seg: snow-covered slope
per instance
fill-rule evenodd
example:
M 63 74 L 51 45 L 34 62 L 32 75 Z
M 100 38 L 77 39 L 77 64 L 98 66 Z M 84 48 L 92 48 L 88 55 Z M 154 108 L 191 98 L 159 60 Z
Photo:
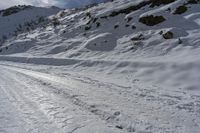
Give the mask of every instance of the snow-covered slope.
M 11 61 L 21 63 L 39 65 L 39 67 L 33 66 L 24 67 L 23 68 L 64 76 L 69 75 L 85 83 L 95 84 L 98 86 L 103 86 L 104 90 L 98 90 L 99 94 L 106 91 L 106 87 L 110 89 L 119 89 L 119 95 L 125 99 L 122 103 L 118 103 L 117 96 L 104 97 L 103 93 L 97 98 L 99 103 L 108 98 L 109 103 L 105 105 L 122 111 L 124 114 L 117 116 L 110 120 L 105 118 L 98 109 L 96 114 L 103 118 L 107 123 L 119 123 L 116 127 L 123 132 L 163 132 L 186 133 L 198 133 L 200 129 L 199 109 L 200 75 L 200 0 L 115 0 L 86 9 L 69 9 L 61 11 L 53 16 L 48 17 L 53 22 L 29 32 L 20 34 L 7 40 L 0 49 L 1 53 L 0 60 L 5 61 Z M 34 72 L 26 72 L 37 79 L 37 74 L 31 74 Z M 20 69 L 13 69 L 18 72 L 25 73 Z M 104 112 L 108 111 L 106 107 L 100 109 Z M 44 76 L 40 76 L 41 79 L 49 79 Z M 96 93 L 90 96 L 95 99 Z M 91 101 L 87 98 L 83 101 Z M 86 93 L 80 91 L 81 95 Z M 115 93 L 108 92 L 110 95 Z M 23 67 L 18 64 L 17 67 Z M 82 85 L 76 88 L 80 89 Z M 1 17 L 0 21 L 5 18 Z M 19 12 L 22 16 L 26 16 Z M 62 81 L 58 80 L 59 84 Z M 138 103 L 133 101 L 139 101 Z
M 14 6 L 16 7 L 12 7 L 5 10 L 0 11 L 0 37 L 1 43 L 8 38 L 15 36 L 19 33 L 23 31 L 28 31 L 35 28 L 41 22 L 39 21 L 43 21 L 46 17 L 56 13 L 61 10 L 60 9 L 55 7 L 43 8 L 39 7 L 27 6 Z

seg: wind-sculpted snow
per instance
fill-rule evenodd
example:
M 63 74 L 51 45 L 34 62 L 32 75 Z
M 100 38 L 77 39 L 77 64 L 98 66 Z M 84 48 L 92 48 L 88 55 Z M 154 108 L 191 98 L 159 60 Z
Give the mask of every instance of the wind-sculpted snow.
M 92 50 L 96 51 L 94 50 L 101 51 L 110 51 L 114 49 L 116 45 L 117 42 L 115 41 L 117 40 L 114 35 L 108 33 L 105 33 L 101 34 L 89 40 L 87 41 L 89 42 L 87 42 L 85 47 L 88 49 Z

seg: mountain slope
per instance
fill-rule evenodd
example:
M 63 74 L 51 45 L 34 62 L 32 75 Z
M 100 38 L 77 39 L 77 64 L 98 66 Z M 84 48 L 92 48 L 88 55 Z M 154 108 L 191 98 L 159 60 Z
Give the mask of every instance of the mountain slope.
M 61 10 L 60 9 L 53 7 L 48 8 L 44 8 L 28 6 L 14 6 L 16 7 L 12 7 L 5 10 L 0 11 L 0 30 L 1 28 L 0 35 L 1 43 L 8 38 L 15 36 L 19 33 L 23 31 L 27 31 L 35 28 L 39 22 L 40 21 L 46 17 L 56 13 Z M 31 29 L 28 29 L 29 28 Z
M 34 102 L 38 103 L 42 96 L 37 94 L 38 91 L 46 97 L 52 94 L 57 95 L 49 100 L 63 106 L 64 110 L 61 116 L 70 115 L 77 118 L 70 124 L 70 128 L 66 128 L 67 124 L 59 120 L 56 114 L 62 110 L 61 108 L 56 108 L 56 104 L 52 104 L 52 109 L 44 108 L 40 104 L 35 109 L 41 112 L 40 107 L 48 119 L 44 119 L 49 122 L 53 121 L 65 132 L 73 127 L 77 133 L 90 132 L 111 132 L 147 132 L 198 133 L 200 129 L 199 121 L 200 97 L 199 93 L 200 65 L 200 0 L 195 0 L 116 0 L 101 4 L 85 9 L 69 9 L 63 10 L 56 14 L 48 17 L 48 22 L 28 32 L 22 32 L 6 40 L 1 47 L 0 58 L 1 61 L 2 75 L 8 75 L 7 78 L 1 77 L 2 83 L 10 80 L 14 82 L 24 81 L 18 88 L 23 91 L 27 92 L 28 101 L 32 101 L 35 97 L 25 89 L 20 89 L 20 86 L 28 86 L 29 89 L 35 83 L 37 83 L 33 90 L 36 97 Z M 74 108 L 75 114 L 67 110 L 65 105 L 69 102 L 70 107 Z M 8 90 L 14 87 L 4 85 Z M 102 131 L 99 130 L 98 124 L 102 125 Z M 59 102 L 54 98 L 59 95 Z M 19 77 L 19 80 L 14 76 L 16 73 Z M 45 88 L 43 91 L 37 88 Z M 92 126 L 90 124 L 97 120 Z M 54 115 L 48 113 L 52 111 Z M 44 104 L 50 104 L 45 101 Z M 62 100 L 67 102 L 62 103 Z
M 4 55 L 9 55 L 29 57 L 60 58 L 68 58 L 75 60 L 86 61 L 91 60 L 91 62 L 100 60 L 106 62 L 112 61 L 121 64 L 127 62 L 125 66 L 132 71 L 131 62 L 147 62 L 158 62 L 164 65 L 172 64 L 171 65 L 185 66 L 188 71 L 193 73 L 197 70 L 190 70 L 190 67 L 198 67 L 199 51 L 199 28 L 200 24 L 199 19 L 199 1 L 178 0 L 161 3 L 154 1 L 143 1 L 139 0 L 134 2 L 127 0 L 119 1 L 115 0 L 114 2 L 110 2 L 104 3 L 86 10 L 67 10 L 59 12 L 58 14 L 49 18 L 49 19 L 58 21 L 56 25 L 49 24 L 45 27 L 39 28 L 28 33 L 22 34 L 6 42 L 0 53 Z M 185 88 L 198 88 L 198 80 L 194 77 L 188 81 L 197 81 L 194 85 L 187 82 L 188 79 L 183 78 L 180 83 L 176 83 Z M 185 75 L 180 67 L 180 75 L 171 77 L 170 84 L 173 84 L 174 79 L 178 80 L 181 75 Z M 153 22 L 156 16 L 160 16 L 164 18 L 164 22 Z M 177 11 L 181 6 L 186 8 L 186 11 L 180 12 Z M 110 70 L 117 69 L 122 72 L 121 67 L 116 66 Z M 177 70 L 174 67 L 172 72 Z M 148 23 L 153 23 L 150 27 Z M 142 22 L 141 18 L 143 18 L 144 23 Z M 160 82 L 159 78 L 156 82 Z M 166 82 L 162 80 L 162 84 Z M 182 60 L 184 56 L 184 62 Z

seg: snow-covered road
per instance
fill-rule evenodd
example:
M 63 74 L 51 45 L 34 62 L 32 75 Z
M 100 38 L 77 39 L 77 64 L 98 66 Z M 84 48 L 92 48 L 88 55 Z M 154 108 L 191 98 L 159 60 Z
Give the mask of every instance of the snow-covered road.
M 0 133 L 28 133 L 26 132 L 35 133 L 105 133 L 136 132 L 141 133 L 151 132 L 194 133 L 198 133 L 200 130 L 200 94 L 195 94 L 197 95 L 187 93 L 182 90 L 169 91 L 154 85 L 148 85 L 142 83 L 114 82 L 105 78 L 97 79 L 71 72 L 65 72 L 64 76 L 61 71 L 56 74 L 47 73 L 44 68 L 40 70 L 34 69 L 35 66 L 28 65 L 26 67 L 17 63 L 10 64 L 6 62 L 1 62 L 0 69 Z M 54 69 L 51 65 L 51 70 L 57 71 Z

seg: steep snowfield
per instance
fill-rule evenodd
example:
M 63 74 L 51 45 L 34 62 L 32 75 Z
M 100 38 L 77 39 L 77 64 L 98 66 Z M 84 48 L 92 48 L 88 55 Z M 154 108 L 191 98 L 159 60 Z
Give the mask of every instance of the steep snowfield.
M 46 116 L 45 121 L 52 124 L 50 128 L 61 129 L 57 132 L 93 133 L 94 132 L 102 133 L 121 132 L 131 132 L 144 133 L 148 132 L 157 133 L 161 132 L 180 133 L 199 133 L 200 129 L 200 41 L 200 2 L 197 0 L 192 2 L 188 0 L 179 0 L 166 4 L 161 4 L 154 6 L 147 0 L 115 0 L 111 2 L 104 3 L 85 10 L 77 10 L 73 9 L 61 11 L 55 15 L 49 17 L 49 20 L 56 20 L 56 24 L 49 23 L 27 33 L 26 32 L 10 38 L 1 47 L 0 66 L 2 70 L 0 74 L 6 77 L 0 76 L 0 83 L 5 84 L 5 82 L 23 82 L 18 88 L 22 91 L 25 91 L 24 97 L 28 97 L 23 99 L 38 105 L 35 110 L 43 114 L 32 114 L 37 118 Z M 155 20 L 146 20 L 143 24 L 140 19 L 151 15 L 164 18 L 164 21 L 148 27 L 149 23 L 155 23 Z M 43 132 L 49 132 L 41 127 L 42 120 L 38 125 L 32 125 L 33 131 L 34 128 Z M 1 85 L 5 88 L 3 93 L 7 93 L 15 85 Z M 59 120 L 59 116 L 63 118 L 76 117 L 72 121 L 64 120 Z M 177 14 L 178 7 L 187 11 Z M 33 95 L 24 88 L 30 88 L 34 93 Z M 16 105 L 19 110 L 24 111 L 16 101 Z M 47 101 L 42 102 L 41 98 L 47 98 Z M 53 109 L 48 109 L 50 102 Z M 21 95 L 16 92 L 12 96 Z M 37 84 L 32 88 L 30 85 Z M 0 100 L 4 97 L 0 95 Z M 26 86 L 21 89 L 20 86 Z M 51 95 L 52 99 L 47 96 Z M 68 110 L 65 106 L 69 106 Z

